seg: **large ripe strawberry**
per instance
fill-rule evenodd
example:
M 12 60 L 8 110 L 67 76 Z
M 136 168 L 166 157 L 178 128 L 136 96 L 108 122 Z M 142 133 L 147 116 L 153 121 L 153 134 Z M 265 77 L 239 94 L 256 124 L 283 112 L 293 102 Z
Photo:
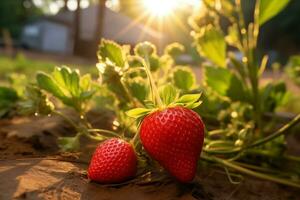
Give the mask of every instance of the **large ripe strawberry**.
M 182 182 L 187 182 L 192 181 L 196 173 L 197 162 L 201 152 L 204 139 L 204 125 L 199 115 L 190 109 L 179 106 L 171 107 L 151 113 L 143 119 L 140 129 L 140 139 L 145 149 L 149 154 L 153 158 L 156 160 L 172 175 Z
M 103 183 L 118 183 L 126 180 L 135 175 L 137 168 L 137 158 L 134 150 L 131 144 L 123 140 L 115 138 L 112 138 L 99 145 L 96 149 L 92 157 L 88 170 L 88 177 L 92 180 Z

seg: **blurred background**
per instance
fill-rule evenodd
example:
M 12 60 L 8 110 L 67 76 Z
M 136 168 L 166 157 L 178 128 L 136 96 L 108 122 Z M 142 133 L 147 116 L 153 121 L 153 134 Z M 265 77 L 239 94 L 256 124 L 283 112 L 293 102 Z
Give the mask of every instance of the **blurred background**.
M 193 14 L 201 15 L 201 0 L 188 0 L 170 1 L 148 0 L 0 0 L 0 51 L 1 55 L 15 56 L 22 54 L 35 58 L 45 58 L 49 55 L 49 60 L 56 61 L 72 61 L 69 56 L 74 56 L 83 58 L 83 60 L 75 60 L 75 62 L 84 62 L 84 58 L 90 60 L 91 62 L 96 60 L 96 53 L 98 42 L 101 38 L 105 38 L 114 40 L 119 43 L 133 45 L 141 41 L 149 41 L 155 44 L 161 49 L 167 44 L 171 42 L 176 41 L 183 43 L 188 50 L 185 59 L 189 62 L 196 62 L 198 58 L 191 44 L 192 40 L 190 36 L 190 27 L 188 24 L 188 17 Z M 281 63 L 286 63 L 288 56 L 299 53 L 300 35 L 300 1 L 292 0 L 286 8 L 280 14 L 264 25 L 260 33 L 259 46 L 261 51 L 268 54 L 272 62 L 277 61 Z M 245 18 L 250 20 L 255 1 L 244 1 L 243 6 Z M 224 19 L 224 30 L 226 30 L 227 23 Z

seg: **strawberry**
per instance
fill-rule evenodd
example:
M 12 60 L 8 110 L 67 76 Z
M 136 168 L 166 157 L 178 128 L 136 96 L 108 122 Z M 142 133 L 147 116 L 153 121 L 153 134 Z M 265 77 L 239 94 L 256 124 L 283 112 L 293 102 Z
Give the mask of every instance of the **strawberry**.
M 118 183 L 126 180 L 135 175 L 137 168 L 137 157 L 133 148 L 131 144 L 123 140 L 115 138 L 112 138 L 99 145 L 96 149 L 92 157 L 88 170 L 88 177 L 92 180 L 102 183 Z
M 199 158 L 204 140 L 204 125 L 199 115 L 190 109 L 180 106 L 171 107 L 151 113 L 143 119 L 140 129 L 140 138 L 143 146 L 150 156 L 161 164 L 169 173 L 182 182 L 190 182 L 194 177 L 196 173 L 197 163 L 198 158 Z

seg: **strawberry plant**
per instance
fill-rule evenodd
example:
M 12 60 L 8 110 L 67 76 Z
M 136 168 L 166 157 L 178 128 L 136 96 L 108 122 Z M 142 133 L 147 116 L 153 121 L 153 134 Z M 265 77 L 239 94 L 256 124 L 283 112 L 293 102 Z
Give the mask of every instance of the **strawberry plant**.
M 94 82 L 89 74 L 81 76 L 79 72 L 65 67 L 57 68 L 50 74 L 39 72 L 35 83 L 27 86 L 25 97 L 20 103 L 23 113 L 51 115 L 59 115 L 72 125 L 77 134 L 72 137 L 62 137 L 57 140 L 62 149 L 69 150 L 78 148 L 81 135 L 101 141 L 111 138 L 98 146 L 91 161 L 88 173 L 89 179 L 105 183 L 119 183 L 134 177 L 137 171 L 145 175 L 162 167 L 180 182 L 190 182 L 195 177 L 199 164 L 206 163 L 213 167 L 217 166 L 225 169 L 231 182 L 233 174 L 244 174 L 300 188 L 299 171 L 300 158 L 287 152 L 284 136 L 300 121 L 300 114 L 277 130 L 273 125 L 275 118 L 269 124 L 265 114 L 274 113 L 277 106 L 283 102 L 286 97 L 285 83 L 271 83 L 262 87 L 259 81 L 267 63 L 267 56 L 259 57 L 256 46 L 260 27 L 284 8 L 288 1 L 273 1 L 261 0 L 256 3 L 252 22 L 245 22 L 240 1 L 221 1 L 205 0 L 205 15 L 192 17 L 189 21 L 194 29 L 192 33 L 198 51 L 205 59 L 203 84 L 197 85 L 195 75 L 189 67 L 177 65 L 176 58 L 184 51 L 184 47 L 177 43 L 167 46 L 161 56 L 157 51 L 155 46 L 148 42 L 139 43 L 131 50 L 129 45 L 120 45 L 112 41 L 102 39 L 99 46 L 97 68 L 99 72 L 99 79 Z M 94 103 L 114 111 L 116 131 L 93 128 L 86 118 L 86 113 Z M 61 104 L 71 108 L 76 112 L 79 118 L 79 123 L 72 120 L 60 110 Z M 229 30 L 225 33 L 220 24 L 220 17 L 225 18 L 230 22 Z M 235 54 L 229 50 L 229 46 L 242 53 L 243 57 L 240 61 Z
M 17 92 L 12 88 L 6 87 L 2 87 L 1 85 L 0 90 L 0 118 L 4 117 L 6 115 L 15 107 L 15 103 L 17 102 L 18 98 Z

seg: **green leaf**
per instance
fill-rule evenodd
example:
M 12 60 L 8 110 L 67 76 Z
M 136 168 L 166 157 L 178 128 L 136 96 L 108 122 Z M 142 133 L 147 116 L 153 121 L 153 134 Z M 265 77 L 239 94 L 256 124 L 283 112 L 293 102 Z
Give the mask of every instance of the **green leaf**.
M 143 67 L 143 59 L 139 56 L 128 56 L 128 61 L 129 67 L 133 68 L 138 67 Z
M 154 102 L 150 100 L 144 100 L 144 104 L 146 108 L 150 109 L 154 109 L 156 106 Z
M 193 109 L 199 107 L 202 103 L 202 101 L 198 101 L 198 102 L 191 103 L 186 105 L 185 107 L 191 109 Z
M 286 86 L 284 82 L 280 82 L 276 83 L 270 83 L 261 89 L 261 94 L 262 110 L 266 112 L 273 112 L 279 106 L 284 104 L 287 98 L 288 93 L 287 92 Z
M 183 53 L 185 49 L 183 45 L 179 43 L 175 42 L 176 43 L 172 43 L 166 46 L 164 50 L 164 54 L 171 56 L 173 59 L 177 57 Z
M 259 25 L 263 25 L 266 22 L 275 16 L 280 12 L 287 6 L 290 1 L 291 0 L 260 0 L 259 11 Z
M 206 85 L 212 89 L 217 93 L 222 96 L 225 96 L 230 98 L 231 100 L 236 101 L 242 101 L 249 102 L 250 100 L 249 96 L 248 91 L 247 91 L 243 81 L 239 79 L 236 75 L 229 70 L 225 68 L 207 67 L 205 69 L 205 74 L 204 80 Z
M 179 67 L 174 68 L 173 73 L 173 79 L 174 85 L 178 88 L 186 91 L 192 89 L 196 82 L 196 79 L 194 74 L 190 68 L 189 67 L 185 67 L 179 66 L 181 67 L 177 66 Z
M 154 54 L 156 54 L 156 48 L 152 43 L 145 41 L 147 42 L 143 42 L 136 45 L 134 49 L 135 55 L 137 55 L 143 57 L 143 58 L 148 57 Z
M 99 59 L 105 62 L 108 60 L 112 62 L 114 64 L 119 67 L 124 67 L 125 65 L 126 56 L 126 52 L 121 46 L 114 42 L 109 40 L 102 39 L 99 47 L 98 54 Z
M 34 85 L 28 85 L 25 90 L 24 94 L 24 98 L 18 104 L 20 113 L 27 115 L 38 114 L 46 115 L 51 114 L 54 109 L 54 104 L 48 99 L 46 95 L 42 93 L 41 89 Z
M 239 32 L 237 24 L 232 24 L 234 25 L 229 26 L 228 30 L 228 34 L 225 39 L 226 39 L 227 43 L 232 46 L 239 48 Z
M 7 114 L 10 110 L 16 103 L 19 98 L 17 94 L 16 90 L 12 89 L 14 88 L 2 87 L 0 85 L 0 118 Z
M 107 85 L 108 89 L 113 92 L 121 103 L 129 102 L 130 101 L 127 94 L 126 90 L 124 87 L 122 82 L 121 81 L 122 76 L 120 72 L 116 66 L 112 64 L 106 63 L 104 66 L 102 73 L 101 70 L 102 79 L 103 83 Z
M 158 70 L 160 66 L 160 60 L 158 56 L 156 55 L 152 55 L 149 57 L 149 61 L 150 71 L 153 72 L 154 72 Z
M 0 102 L 3 101 L 10 101 L 15 102 L 18 98 L 17 92 L 12 88 L 11 88 L 0 86 Z
M 80 84 L 79 82 L 80 87 L 83 91 L 88 90 L 90 89 L 92 81 L 91 75 L 90 74 L 86 74 L 82 76 L 80 80 Z
M 49 92 L 55 96 L 63 100 L 64 99 L 66 100 L 67 97 L 66 96 L 59 86 L 56 84 L 52 77 L 45 73 L 41 72 L 39 72 L 36 77 L 37 83 L 39 86 L 41 88 Z
M 168 105 L 175 101 L 177 98 L 177 92 L 176 88 L 172 85 L 170 84 L 168 84 L 159 88 L 159 92 L 162 102 L 166 105 Z
M 198 52 L 204 56 L 205 56 L 210 60 L 216 64 L 221 67 L 225 67 L 226 65 L 226 45 L 224 36 L 221 30 L 216 29 L 216 28 L 211 25 L 208 25 L 208 26 L 201 28 L 200 32 L 195 35 L 196 39 L 196 44 Z
M 184 95 L 179 98 L 176 102 L 177 103 L 187 104 L 194 103 L 200 99 L 201 95 L 202 94 L 186 94 L 188 95 Z
M 126 112 L 126 115 L 130 116 L 128 117 L 136 118 L 136 119 L 144 116 L 151 112 L 151 109 L 143 108 L 136 108 L 132 109 Z
M 142 104 L 147 97 L 149 92 L 148 81 L 140 77 L 136 77 L 132 79 L 128 79 L 126 82 L 130 91 L 131 95 L 140 101 Z
M 59 137 L 58 140 L 58 145 L 62 150 L 67 151 L 78 150 L 80 146 L 80 144 L 79 137 L 75 136 L 76 137 Z
M 60 100 L 66 105 L 70 106 L 77 110 L 81 112 L 84 107 L 85 101 L 90 100 L 96 91 L 92 86 L 92 81 L 90 75 L 85 75 L 80 77 L 79 71 L 75 70 L 71 70 L 70 68 L 63 66 L 62 68 L 56 67 L 51 75 L 42 72 L 38 73 L 36 78 L 39 87 L 47 91 Z

